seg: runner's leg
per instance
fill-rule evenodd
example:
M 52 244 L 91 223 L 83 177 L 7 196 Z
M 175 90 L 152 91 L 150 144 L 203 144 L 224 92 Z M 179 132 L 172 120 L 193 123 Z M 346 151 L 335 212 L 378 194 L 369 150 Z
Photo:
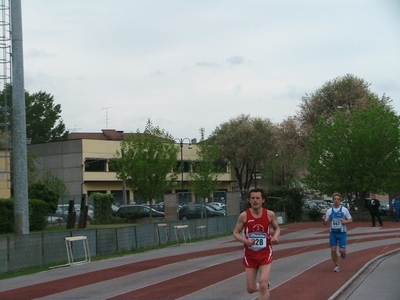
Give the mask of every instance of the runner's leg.
M 268 284 L 270 278 L 271 268 L 271 264 L 267 264 L 259 267 L 260 273 L 260 294 L 259 299 L 261 300 L 265 300 L 269 299 L 269 295 Z
M 257 291 L 259 291 L 259 285 L 257 282 L 257 277 L 258 269 L 256 268 L 245 268 L 246 280 L 246 284 L 247 292 L 249 293 L 253 293 Z
M 331 248 L 331 256 L 333 261 L 335 265 L 338 265 L 338 261 L 337 248 L 338 247 L 334 246 L 332 247 Z

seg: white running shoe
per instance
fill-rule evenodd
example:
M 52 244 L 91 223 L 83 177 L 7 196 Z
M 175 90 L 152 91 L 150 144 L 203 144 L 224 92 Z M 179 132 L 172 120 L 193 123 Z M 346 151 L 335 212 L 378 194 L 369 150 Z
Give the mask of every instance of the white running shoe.
M 336 265 L 333 271 L 336 272 L 340 272 L 340 270 L 341 270 L 339 265 Z

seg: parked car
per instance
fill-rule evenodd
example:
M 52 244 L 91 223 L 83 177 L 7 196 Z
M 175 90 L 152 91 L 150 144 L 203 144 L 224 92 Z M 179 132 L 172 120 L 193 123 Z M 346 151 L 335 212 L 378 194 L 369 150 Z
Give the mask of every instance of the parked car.
M 332 197 L 328 197 L 323 200 L 331 207 L 333 206 L 333 201 Z
M 379 210 L 380 215 L 384 216 L 388 215 L 390 209 L 389 202 L 385 201 L 380 201 L 380 205 Z
M 226 211 L 225 206 L 221 206 L 214 203 L 208 203 L 207 206 L 211 207 L 213 210 L 223 212 L 226 216 Z
M 113 216 L 117 216 L 119 207 L 120 207 L 120 206 L 118 202 L 118 207 L 116 204 L 112 204 L 111 207 L 111 212 Z
M 62 216 L 66 221 L 68 217 L 69 204 L 59 204 L 57 207 L 57 209 L 55 215 L 60 216 Z M 80 206 L 76 204 L 75 204 L 73 208 L 73 211 L 76 212 L 76 220 L 80 219 L 79 218 L 80 210 Z
M 356 200 L 354 199 L 343 198 L 341 202 L 341 205 L 345 207 L 350 211 L 352 212 L 356 212 L 358 211 L 358 207 L 356 203 Z
M 226 205 L 224 203 L 218 202 L 209 202 L 211 203 L 207 203 L 213 206 L 213 207 L 215 206 L 217 206 L 221 209 L 225 209 L 226 211 Z
M 188 205 L 185 205 L 181 206 L 178 210 L 178 218 L 181 220 L 193 219 L 205 217 L 214 217 L 223 216 L 226 214 L 223 212 L 217 211 L 206 205 L 206 206 L 199 204 L 192 204 Z
M 160 203 L 153 204 L 152 207 L 154 209 L 158 211 L 164 212 L 164 202 L 160 202 Z
M 317 204 L 317 203 L 311 200 L 305 200 L 303 203 L 302 210 L 305 212 L 307 212 L 311 210 L 312 209 L 318 209 L 318 210 L 320 209 Z
M 53 215 L 49 215 L 44 218 L 46 218 L 46 222 L 50 224 L 57 223 L 61 223 L 66 221 L 63 216 Z
M 131 212 L 135 211 L 139 211 L 138 218 L 143 218 L 150 217 L 150 207 L 143 205 L 123 205 L 125 206 L 120 206 L 118 210 L 117 215 L 122 218 L 127 218 Z M 161 212 L 154 209 L 152 209 L 152 216 L 155 217 L 163 217 L 165 216 L 164 212 Z

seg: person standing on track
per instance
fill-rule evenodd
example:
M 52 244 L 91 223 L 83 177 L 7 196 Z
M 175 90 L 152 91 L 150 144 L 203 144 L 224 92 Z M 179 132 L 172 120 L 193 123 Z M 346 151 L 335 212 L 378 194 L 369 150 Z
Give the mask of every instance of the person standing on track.
M 333 261 L 335 265 L 334 272 L 340 272 L 340 266 L 338 263 L 337 245 L 339 244 L 339 250 L 341 258 L 345 259 L 346 255 L 347 237 L 347 229 L 346 224 L 351 223 L 352 221 L 352 217 L 348 209 L 341 205 L 342 197 L 340 193 L 334 193 L 332 197 L 333 201 L 333 207 L 329 208 L 325 215 L 323 215 L 322 219 L 325 226 L 330 221 L 330 236 L 331 256 Z
M 233 235 L 236 240 L 244 244 L 243 255 L 243 264 L 245 269 L 247 293 L 253 293 L 259 291 L 259 300 L 269 299 L 269 281 L 271 269 L 271 265 L 273 258 L 272 243 L 277 243 L 280 233 L 280 229 L 274 212 L 263 207 L 267 197 L 266 193 L 261 188 L 255 188 L 249 191 L 247 200 L 251 207 L 244 211 L 239 215 L 237 223 L 235 227 Z M 259 284 L 257 281 L 257 276 L 259 272 Z M 273 230 L 271 234 L 271 226 Z
M 375 227 L 375 217 L 377 218 L 380 225 L 380 226 L 384 226 L 383 225 L 380 215 L 379 209 L 380 205 L 380 201 L 377 199 L 375 194 L 373 194 L 370 203 L 369 208 L 371 217 L 372 227 Z
M 396 196 L 392 199 L 392 206 L 394 214 L 394 222 L 398 222 L 400 218 L 400 202 L 398 198 L 398 195 L 394 195 Z

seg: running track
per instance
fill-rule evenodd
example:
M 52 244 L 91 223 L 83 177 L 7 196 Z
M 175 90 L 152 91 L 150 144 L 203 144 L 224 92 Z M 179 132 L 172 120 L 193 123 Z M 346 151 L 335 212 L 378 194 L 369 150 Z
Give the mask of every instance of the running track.
M 245 280 L 241 258 L 242 246 L 231 237 L 217 239 L 183 245 L 81 265 L 54 269 L 36 274 L 0 281 L 0 299 L 165 299 L 256 299 L 256 294 L 249 295 L 245 289 Z M 342 269 L 341 273 L 334 273 L 328 242 L 329 228 L 318 223 L 298 223 L 281 226 L 281 236 L 278 244 L 274 246 L 274 260 L 271 277 L 271 300 L 314 300 L 328 299 L 369 261 L 383 254 L 400 248 L 400 223 L 386 222 L 383 227 L 370 227 L 370 222 L 356 222 L 349 224 L 348 253 L 345 260 L 339 259 Z

